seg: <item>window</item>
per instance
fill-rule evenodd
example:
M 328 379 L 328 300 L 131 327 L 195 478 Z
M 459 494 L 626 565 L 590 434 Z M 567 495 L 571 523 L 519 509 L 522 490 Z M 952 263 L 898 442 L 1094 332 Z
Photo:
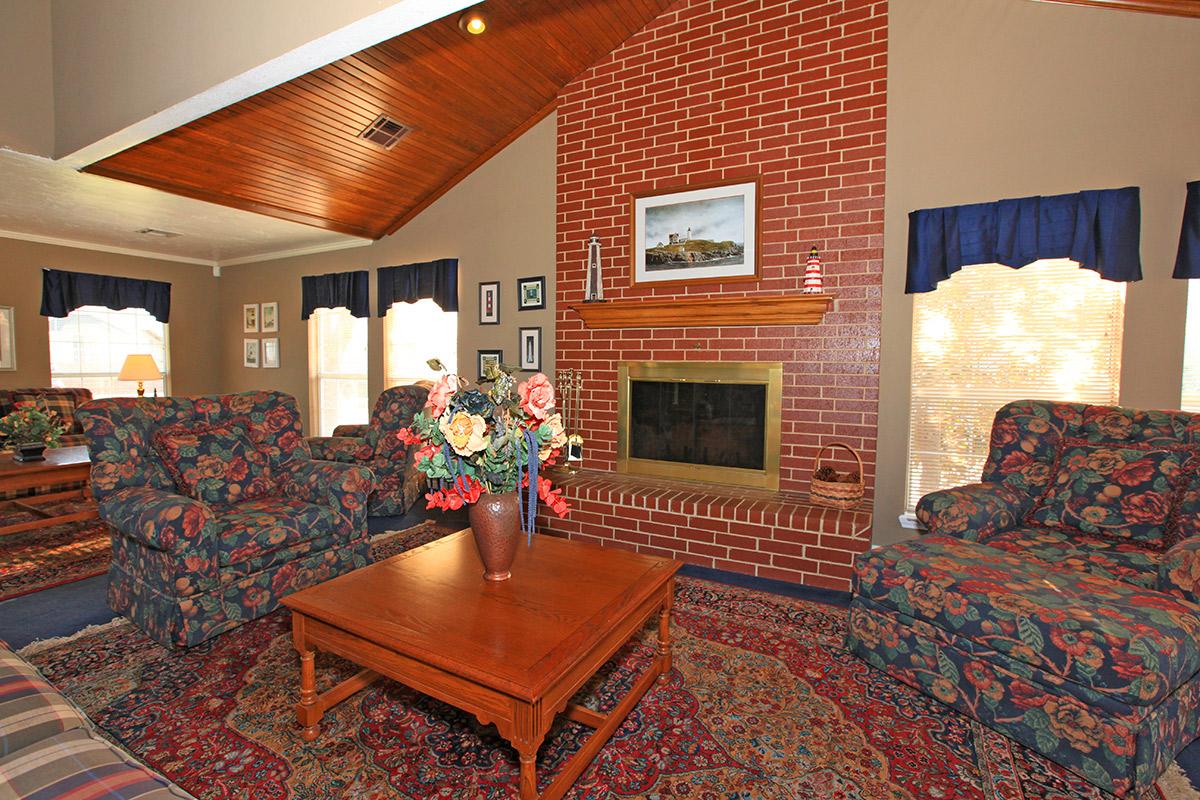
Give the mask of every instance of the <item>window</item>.
M 415 303 L 394 303 L 385 317 L 385 387 L 414 383 L 420 379 L 436 380 L 440 373 L 428 367 L 427 361 L 435 357 L 441 360 L 449 372 L 457 374 L 457 329 L 458 313 L 445 311 L 431 299 L 422 299 Z
M 165 375 L 163 380 L 143 382 L 147 396 L 168 394 L 169 376 L 167 325 L 157 320 L 143 309 L 114 310 L 98 306 L 85 306 L 73 311 L 65 318 L 49 318 L 51 385 L 59 387 L 86 387 L 96 398 L 136 396 L 137 382 L 120 381 L 116 378 L 128 354 L 150 354 Z
M 366 424 L 369 420 L 367 318 L 354 318 L 346 308 L 329 309 L 323 308 L 314 311 L 309 320 L 310 403 L 312 411 L 312 428 L 321 436 L 331 436 L 334 427 L 343 424 Z
M 1189 280 L 1185 332 L 1185 349 L 1183 369 L 1182 392 L 1180 408 L 1187 411 L 1200 412 L 1200 288 L 1196 287 L 1197 280 Z
M 1042 260 L 1018 270 L 995 264 L 966 267 L 932 292 L 914 296 L 912 386 L 907 493 L 907 507 L 910 512 L 924 493 L 978 481 L 988 452 L 991 423 L 995 413 L 1004 403 L 1025 398 L 1111 404 L 1118 402 L 1125 284 L 1103 281 L 1094 271 L 1078 268 L 1074 261 Z

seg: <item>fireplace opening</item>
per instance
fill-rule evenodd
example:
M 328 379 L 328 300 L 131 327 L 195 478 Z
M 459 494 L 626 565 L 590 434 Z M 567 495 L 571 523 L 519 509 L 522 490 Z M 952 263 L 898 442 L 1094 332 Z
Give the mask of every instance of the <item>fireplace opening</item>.
M 617 471 L 774 489 L 778 488 L 782 365 L 777 362 L 627 362 L 619 365 Z

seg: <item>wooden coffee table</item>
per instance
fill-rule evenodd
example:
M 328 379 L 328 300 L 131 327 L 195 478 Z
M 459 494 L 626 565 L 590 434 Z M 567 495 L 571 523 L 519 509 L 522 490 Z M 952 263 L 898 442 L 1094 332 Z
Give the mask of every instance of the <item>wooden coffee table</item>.
M 87 481 L 90 474 L 90 461 L 86 445 L 46 449 L 44 460 L 29 462 L 14 461 L 10 453 L 0 454 L 0 491 L 5 492 L 84 481 L 82 494 L 79 489 L 49 493 L 0 502 L 0 510 L 17 509 L 35 514 L 36 519 L 26 522 L 0 526 L 0 536 L 75 521 L 98 518 L 96 507 L 93 502 L 89 508 L 65 514 L 54 514 L 38 507 L 40 504 L 72 498 L 89 499 Z
M 657 677 L 662 681 L 671 668 L 669 620 L 677 561 L 536 535 L 531 547 L 521 542 L 509 581 L 487 582 L 469 529 L 286 597 L 281 601 L 293 611 L 293 643 L 300 655 L 300 699 L 295 709 L 304 740 L 316 739 L 324 712 L 384 675 L 475 715 L 482 724 L 492 723 L 517 751 L 520 763 L 519 798 L 537 799 L 536 754 L 558 713 L 595 730 L 540 797 L 559 798 L 568 790 Z M 656 614 L 658 619 L 657 661 L 610 713 L 604 714 L 569 702 L 574 694 Z M 335 653 L 367 669 L 318 695 L 315 688 L 314 651 Z

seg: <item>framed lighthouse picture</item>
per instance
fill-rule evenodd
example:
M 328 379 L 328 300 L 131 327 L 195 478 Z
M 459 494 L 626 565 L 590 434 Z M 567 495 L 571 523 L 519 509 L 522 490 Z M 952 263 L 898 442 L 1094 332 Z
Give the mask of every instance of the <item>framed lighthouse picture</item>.
M 630 196 L 631 280 L 632 284 L 751 282 L 760 278 L 759 252 L 760 180 L 728 182 Z

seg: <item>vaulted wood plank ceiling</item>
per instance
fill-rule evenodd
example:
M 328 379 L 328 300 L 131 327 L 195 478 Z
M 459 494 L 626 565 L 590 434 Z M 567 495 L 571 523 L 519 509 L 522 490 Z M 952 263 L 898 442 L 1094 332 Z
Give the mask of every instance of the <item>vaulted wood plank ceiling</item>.
M 488 31 L 475 37 L 459 29 L 459 13 L 434 22 L 268 90 L 86 167 L 85 171 L 257 213 L 375 239 L 391 233 L 550 111 L 559 91 L 568 82 L 662 12 L 672 0 L 489 0 L 477 7 L 487 16 Z M 412 129 L 389 151 L 361 140 L 358 135 L 382 114 Z

